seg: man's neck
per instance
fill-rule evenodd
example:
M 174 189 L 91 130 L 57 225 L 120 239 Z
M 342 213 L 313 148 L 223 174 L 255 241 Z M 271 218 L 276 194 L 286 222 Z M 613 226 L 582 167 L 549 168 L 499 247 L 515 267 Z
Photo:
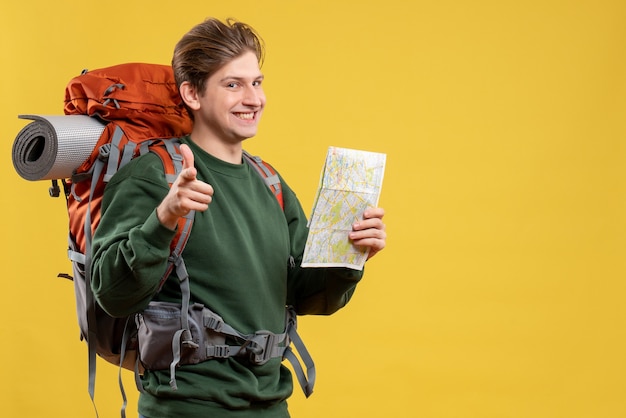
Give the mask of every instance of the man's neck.
M 214 157 L 232 164 L 242 164 L 242 141 L 232 142 L 227 142 L 208 135 L 203 135 L 194 129 L 191 134 L 191 139 L 202 149 Z

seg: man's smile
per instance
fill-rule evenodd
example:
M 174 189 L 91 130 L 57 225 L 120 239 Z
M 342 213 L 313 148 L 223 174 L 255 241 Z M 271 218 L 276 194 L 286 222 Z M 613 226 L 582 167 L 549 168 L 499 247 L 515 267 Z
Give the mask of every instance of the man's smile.
M 248 113 L 235 112 L 234 114 L 237 118 L 245 120 L 253 120 L 256 112 L 246 112 Z

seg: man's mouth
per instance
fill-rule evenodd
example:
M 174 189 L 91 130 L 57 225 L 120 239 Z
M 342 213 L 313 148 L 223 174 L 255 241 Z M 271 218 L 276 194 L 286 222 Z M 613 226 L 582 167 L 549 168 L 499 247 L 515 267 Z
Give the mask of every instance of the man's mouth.
M 255 115 L 255 112 L 249 112 L 245 113 L 234 113 L 235 116 L 240 119 L 247 120 L 253 120 Z

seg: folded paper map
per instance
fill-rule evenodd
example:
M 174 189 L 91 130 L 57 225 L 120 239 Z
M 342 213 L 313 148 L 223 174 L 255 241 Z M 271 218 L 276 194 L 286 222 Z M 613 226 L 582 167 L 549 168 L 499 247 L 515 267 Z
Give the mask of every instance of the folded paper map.
M 329 147 L 312 213 L 309 219 L 309 233 L 303 257 L 302 267 L 344 267 L 362 270 L 369 251 L 365 248 L 354 246 L 348 237 L 354 222 L 363 219 L 363 212 L 369 207 L 377 207 L 383 179 L 387 154 L 333 147 Z

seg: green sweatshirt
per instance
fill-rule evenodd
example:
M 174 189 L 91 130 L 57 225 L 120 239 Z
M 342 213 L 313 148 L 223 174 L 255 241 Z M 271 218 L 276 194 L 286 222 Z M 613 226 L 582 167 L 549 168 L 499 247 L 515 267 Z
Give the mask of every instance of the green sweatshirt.
M 300 264 L 308 232 L 306 217 L 295 194 L 281 177 L 285 207 L 283 212 L 274 196 L 254 169 L 247 164 L 230 164 L 213 157 L 186 137 L 181 140 L 189 144 L 194 154 L 199 179 L 213 185 L 213 200 L 207 211 L 196 213 L 191 234 L 183 255 L 190 279 L 191 303 L 202 303 L 221 316 L 230 326 L 245 334 L 264 329 L 277 333 L 284 331 L 285 304 L 293 305 L 299 314 L 330 314 L 346 305 L 363 273 L 341 268 L 301 268 Z M 159 223 L 155 209 L 169 190 L 159 156 L 148 154 L 130 162 L 115 175 L 105 189 L 102 205 L 102 217 L 93 240 L 92 288 L 99 304 L 112 316 L 125 316 L 143 310 L 152 299 L 180 303 L 180 289 L 174 273 L 160 292 L 155 295 L 169 255 L 169 245 L 175 233 Z M 145 392 L 140 395 L 139 412 L 149 418 L 170 417 L 288 417 L 286 401 L 293 389 L 291 372 L 276 358 L 263 365 L 252 365 L 242 357 L 208 360 L 199 364 L 181 366 L 176 373 L 178 391 L 170 389 L 168 370 L 146 372 L 142 379 Z

